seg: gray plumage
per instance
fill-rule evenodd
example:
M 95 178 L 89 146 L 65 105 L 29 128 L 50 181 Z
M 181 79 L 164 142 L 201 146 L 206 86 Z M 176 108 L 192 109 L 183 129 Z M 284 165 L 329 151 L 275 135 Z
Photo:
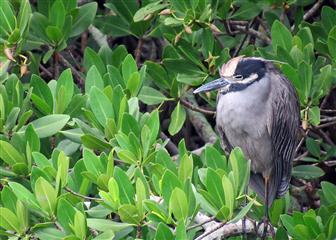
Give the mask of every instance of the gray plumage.
M 292 162 L 297 141 L 297 133 L 299 126 L 299 107 L 297 97 L 294 89 L 290 82 L 274 67 L 273 63 L 260 58 L 247 58 L 239 57 L 231 60 L 223 66 L 220 72 L 221 79 L 227 79 L 219 91 L 217 99 L 216 120 L 217 129 L 223 144 L 229 152 L 235 146 L 241 147 L 246 157 L 251 160 L 251 171 L 250 186 L 265 200 L 265 183 L 264 179 L 268 178 L 268 206 L 270 206 L 275 198 L 283 196 L 288 189 L 291 176 Z M 207 87 L 203 87 L 196 91 L 201 91 Z

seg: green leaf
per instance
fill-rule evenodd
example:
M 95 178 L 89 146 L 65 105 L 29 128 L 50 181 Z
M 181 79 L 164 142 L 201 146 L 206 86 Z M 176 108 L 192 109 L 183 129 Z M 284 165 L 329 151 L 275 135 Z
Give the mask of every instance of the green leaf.
M 179 188 L 175 188 L 172 192 L 170 197 L 169 204 L 169 210 L 174 216 L 176 220 L 185 220 L 188 216 L 188 204 L 186 195 L 184 191 Z
M 303 83 L 303 85 L 305 101 L 305 103 L 307 103 L 310 97 L 311 90 L 312 86 L 312 77 L 313 75 L 312 70 L 312 66 L 303 61 L 299 64 L 299 69 L 298 67 L 300 80 L 301 82 L 301 87 Z
M 192 157 L 190 157 L 186 154 L 184 154 L 180 161 L 180 165 L 178 173 L 179 176 L 179 180 L 183 183 L 188 179 L 192 179 L 193 167 L 193 161 Z
M 91 89 L 89 98 L 90 102 L 90 106 L 95 116 L 98 120 L 99 122 L 102 126 L 106 126 L 106 125 L 108 118 L 114 118 L 114 112 L 112 106 L 112 104 L 108 97 L 99 89 L 97 87 L 93 86 Z
M 309 122 L 313 125 L 316 126 L 320 124 L 320 108 L 317 106 L 313 106 L 315 107 L 309 108 L 308 115 Z
M 328 47 L 330 55 L 335 59 L 336 59 L 336 50 L 335 52 L 336 46 L 336 26 L 334 26 L 331 30 L 328 35 Z
M 234 208 L 235 198 L 234 187 L 230 179 L 225 174 L 222 178 L 222 186 L 224 190 L 225 200 L 225 205 L 230 211 L 229 218 L 231 218 L 233 213 Z
M 34 127 L 35 131 L 39 137 L 40 138 L 50 137 L 51 136 L 59 132 L 66 124 L 69 120 L 70 116 L 62 114 L 54 114 L 52 115 L 45 116 L 43 117 L 35 120 L 31 122 L 32 126 Z M 19 135 L 25 131 L 25 126 L 18 131 Z
M 144 86 L 141 90 L 138 97 L 142 102 L 148 105 L 151 105 L 160 104 L 164 101 L 169 100 L 166 96 L 159 91 L 153 88 L 148 86 Z
M 128 83 L 128 81 L 133 73 L 137 72 L 137 66 L 135 61 L 132 55 L 130 54 L 128 54 L 125 58 L 122 64 L 122 75 L 125 83 Z
M 329 182 L 323 181 L 321 184 L 323 195 L 327 202 L 331 204 L 335 204 L 336 202 L 336 186 L 333 184 Z
M 258 15 L 261 11 L 262 10 L 259 5 L 253 2 L 244 2 L 237 11 L 231 16 L 228 18 L 239 20 L 247 20 L 252 19 Z
M 207 166 L 213 169 L 221 169 L 226 170 L 227 166 L 227 160 L 225 156 L 226 155 L 221 155 L 217 149 L 212 146 L 208 145 L 207 144 L 205 151 L 205 161 Z
M 6 208 L 0 207 L 0 226 L 7 230 L 10 230 L 21 234 L 22 233 L 22 229 L 19 228 L 20 224 L 20 222 L 16 215 L 13 212 Z
M 1 6 L 0 17 L 2 23 L 2 27 L 0 33 L 10 33 L 14 30 L 16 22 L 15 15 L 11 7 L 10 1 L 3 1 Z
M 29 207 L 33 207 L 36 210 L 40 210 L 35 197 L 32 193 L 23 186 L 21 184 L 14 182 L 9 182 L 9 185 L 19 200 L 25 203 L 28 203 Z
M 94 149 L 98 150 L 103 151 L 111 147 L 111 145 L 107 142 L 90 134 L 83 134 L 80 139 L 84 146 L 91 149 Z
M 71 69 L 66 69 L 68 70 L 63 71 L 60 76 L 57 82 L 56 93 L 56 113 L 63 113 L 71 101 L 74 91 L 74 87 L 73 78 L 71 73 Z
M 85 92 L 88 93 L 89 93 L 93 85 L 94 86 L 98 88 L 98 89 L 103 90 L 104 86 L 104 82 L 96 66 L 94 65 L 92 65 L 87 74 L 85 82 Z
M 49 39 L 53 42 L 57 44 L 59 44 L 63 37 L 64 37 L 62 32 L 58 27 L 54 26 L 48 26 L 46 29 L 46 33 Z
M 250 202 L 239 211 L 241 212 L 238 212 L 238 213 L 234 218 L 229 221 L 229 223 L 234 223 L 238 221 L 244 217 L 250 210 L 253 205 L 253 201 Z
M 69 232 L 71 232 L 71 227 L 69 226 L 73 225 L 73 222 L 74 216 L 76 212 L 75 208 L 70 204 L 70 202 L 63 198 L 62 198 L 58 201 L 57 208 L 57 221 L 61 224 L 63 228 Z
M 183 106 L 181 106 L 180 102 L 178 102 L 171 116 L 171 119 L 168 130 L 169 134 L 173 136 L 174 135 L 178 133 L 182 127 L 184 123 L 186 118 L 186 114 L 185 110 Z
M 59 29 L 63 29 L 64 21 L 65 23 L 66 10 L 63 4 L 63 1 L 61 0 L 55 0 L 51 7 L 50 11 L 49 12 L 49 22 L 54 26 L 58 27 Z
M 165 224 L 161 222 L 158 225 L 155 237 L 155 239 L 165 240 L 169 240 L 174 239 L 173 233 L 172 232 L 169 227 Z
M 34 190 L 37 201 L 43 210 L 45 211 L 51 216 L 53 215 L 56 207 L 57 201 L 57 192 L 50 183 L 43 178 L 39 177 L 36 182 L 35 185 L 35 190 Z
M 291 50 L 292 46 L 292 36 L 290 32 L 280 21 L 276 20 L 275 20 L 272 25 L 271 31 L 272 43 L 273 49 L 275 53 L 277 49 L 277 47 L 281 47 L 287 51 L 289 52 Z
M 31 76 L 30 86 L 33 87 L 32 95 L 31 97 L 34 104 L 42 113 L 47 114 L 48 114 L 52 113 L 53 107 L 53 97 L 49 88 L 45 81 L 44 81 L 38 76 L 34 74 Z
M 163 4 L 159 2 L 152 2 L 154 3 L 150 3 L 145 6 L 141 8 L 135 13 L 133 17 L 133 21 L 136 22 L 143 21 L 145 17 L 156 12 L 161 10 L 167 6 L 167 4 Z
M 321 168 L 311 165 L 300 165 L 295 167 L 294 166 L 292 174 L 294 177 L 307 179 L 311 179 L 318 178 L 324 175 L 325 174 L 323 170 Z
M 25 136 L 26 140 L 29 145 L 31 152 L 38 151 L 36 152 L 40 151 L 40 141 L 36 132 L 31 124 L 30 123 L 26 129 L 25 134 Z
M 92 239 L 95 240 L 103 240 L 114 239 L 115 235 L 113 230 L 108 230 L 100 234 L 94 238 Z
M 56 187 L 58 188 L 62 188 L 66 186 L 67 185 L 68 177 L 69 161 L 69 157 L 67 157 L 63 151 L 61 151 L 58 156 L 57 164 L 58 168 L 57 167 L 56 183 Z
M 123 230 L 129 227 L 132 227 L 133 225 L 133 224 L 117 222 L 112 221 L 109 219 L 87 218 L 87 224 L 89 228 L 96 229 L 96 230 L 105 232 L 106 231 L 111 230 L 115 232 L 118 232 Z
M 72 28 L 69 37 L 72 37 L 77 36 L 87 29 L 89 26 L 93 21 L 96 14 L 97 8 L 97 4 L 96 2 L 92 2 L 83 5 L 78 8 L 78 14 L 77 12 L 75 19 L 74 17 Z
M 222 181 L 220 177 L 213 169 L 209 168 L 208 167 L 207 171 L 205 184 L 207 189 L 207 191 L 211 197 L 213 202 L 211 203 L 219 209 L 223 206 L 225 205 L 225 198 L 224 191 L 222 185 Z
M 93 64 L 94 65 L 95 65 L 99 72 L 101 76 L 105 76 L 104 75 L 106 72 L 106 67 L 104 63 L 100 57 L 94 50 L 89 47 L 86 47 L 84 53 L 84 66 L 86 70 L 89 70 Z
M 140 216 L 138 211 L 136 207 L 134 205 L 130 204 L 123 204 L 118 210 L 118 215 L 119 215 L 122 222 L 126 222 L 131 224 L 135 224 L 137 225 L 141 222 L 142 218 L 142 216 Z
M 125 172 L 118 167 L 116 167 L 114 173 L 114 177 L 119 186 L 123 186 L 119 188 L 120 192 L 120 201 L 122 204 L 125 203 L 131 204 L 134 203 L 135 190 L 131 182 Z
M 141 83 L 140 74 L 137 72 L 135 72 L 131 74 L 128 80 L 126 85 L 126 89 L 128 89 L 131 94 L 132 97 L 137 96 L 140 88 L 141 87 Z
M 1 159 L 9 165 L 11 166 L 17 163 L 26 163 L 24 155 L 22 154 L 14 147 L 9 143 L 5 141 L 1 140 L 0 141 L 0 159 Z
M 72 227 L 73 230 L 76 237 L 80 239 L 85 239 L 86 237 L 86 233 L 87 229 L 85 216 L 84 215 L 81 211 L 77 210 L 76 211 L 74 218 L 74 223 Z

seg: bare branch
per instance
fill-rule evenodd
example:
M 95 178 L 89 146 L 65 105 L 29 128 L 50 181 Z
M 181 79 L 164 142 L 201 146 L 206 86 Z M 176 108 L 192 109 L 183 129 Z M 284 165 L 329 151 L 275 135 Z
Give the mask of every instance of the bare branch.
M 165 141 L 168 140 L 166 147 L 168 151 L 169 151 L 171 155 L 175 155 L 179 153 L 179 151 L 177 147 L 171 140 L 164 132 L 160 132 L 160 138 Z
M 323 0 L 318 0 L 312 7 L 312 8 L 307 11 L 304 15 L 303 18 L 305 21 L 311 18 L 322 5 L 323 4 Z
M 211 110 L 207 110 L 199 107 L 199 106 L 194 105 L 189 102 L 184 98 L 180 98 L 181 103 L 186 107 L 194 111 L 209 115 L 213 115 L 217 112 Z
M 73 66 L 72 65 L 70 62 L 59 53 L 58 52 L 58 56 L 61 63 L 66 67 L 70 68 L 76 79 L 80 88 L 82 89 L 84 84 L 84 82 L 83 78 L 82 73 L 81 73 Z
M 204 142 L 208 142 L 213 143 L 217 140 L 217 135 L 210 124 L 209 123 L 202 113 L 198 112 L 196 112 L 188 108 L 187 107 L 187 111 L 189 118 L 195 129 L 197 129 L 197 134 L 202 138 Z M 185 94 L 185 99 L 193 105 L 199 108 L 198 104 L 195 99 L 194 95 L 190 94 Z
M 108 46 L 107 36 L 100 31 L 99 29 L 92 25 L 90 25 L 88 29 L 93 38 L 97 43 L 100 47 L 107 46 Z
M 74 195 L 83 199 L 91 201 L 102 202 L 103 200 L 99 198 L 89 197 L 76 192 L 71 189 L 67 187 L 63 188 L 70 193 Z
M 244 26 L 237 25 L 233 27 L 240 32 L 248 34 L 256 37 L 257 38 L 258 38 L 263 41 L 267 44 L 271 44 L 271 39 L 267 36 L 258 31 L 255 30 L 250 28 L 248 29 L 247 30 L 245 26 Z

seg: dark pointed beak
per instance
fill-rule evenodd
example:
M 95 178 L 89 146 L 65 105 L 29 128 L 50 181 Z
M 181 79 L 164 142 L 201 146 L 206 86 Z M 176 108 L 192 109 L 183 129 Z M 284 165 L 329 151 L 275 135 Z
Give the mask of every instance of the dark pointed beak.
M 193 91 L 194 94 L 216 90 L 221 88 L 225 86 L 230 84 L 231 82 L 228 80 L 224 78 L 220 78 L 205 84 Z

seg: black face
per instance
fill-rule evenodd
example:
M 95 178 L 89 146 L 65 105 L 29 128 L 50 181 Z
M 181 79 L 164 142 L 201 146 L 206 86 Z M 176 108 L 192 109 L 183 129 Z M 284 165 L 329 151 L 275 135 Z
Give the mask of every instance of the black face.
M 240 75 L 241 75 L 243 79 L 247 78 L 252 74 L 256 74 L 258 75 L 258 79 L 255 80 L 257 80 L 261 79 L 265 74 L 266 71 L 265 62 L 261 60 L 257 59 L 242 59 L 238 64 L 235 71 L 235 76 Z

